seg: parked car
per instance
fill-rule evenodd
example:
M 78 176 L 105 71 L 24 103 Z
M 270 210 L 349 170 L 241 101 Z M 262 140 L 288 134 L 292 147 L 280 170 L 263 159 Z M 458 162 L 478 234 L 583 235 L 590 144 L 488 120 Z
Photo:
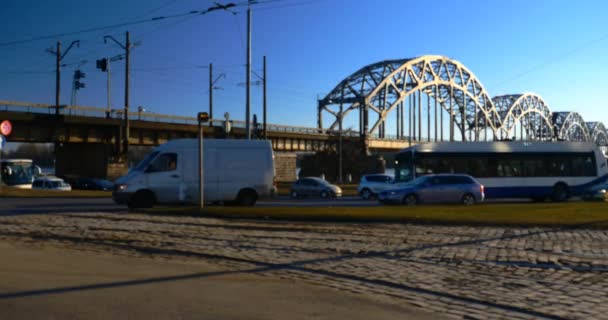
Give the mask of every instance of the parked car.
M 391 176 L 383 174 L 369 174 L 361 177 L 361 180 L 357 189 L 358 194 L 364 199 L 369 199 L 375 197 L 382 191 L 395 188 L 393 184 L 394 180 Z
M 71 191 L 71 186 L 63 180 L 57 177 L 49 176 L 36 177 L 32 184 L 32 189 L 45 190 L 70 191 Z
M 307 177 L 298 179 L 292 186 L 290 193 L 291 198 L 314 197 L 319 197 L 325 199 L 329 198 L 342 197 L 342 191 L 340 187 L 333 185 L 326 181 L 322 179 L 315 177 Z
M 385 203 L 402 203 L 410 206 L 423 203 L 462 203 L 466 205 L 471 205 L 484 200 L 484 186 L 469 175 L 457 174 L 435 174 L 420 177 L 407 184 L 401 185 L 402 187 L 381 192 L 378 197 L 379 201 Z
M 77 178 L 69 182 L 73 189 L 84 190 L 90 190 L 111 191 L 114 189 L 114 184 L 110 181 L 102 179 L 92 178 Z
M 608 183 L 600 183 L 602 184 L 598 184 L 591 187 L 582 195 L 582 199 L 589 201 L 603 201 L 608 200 Z
M 269 141 L 228 139 L 205 139 L 203 146 L 203 199 L 205 203 L 230 202 L 234 201 L 242 205 L 253 206 L 258 199 L 270 198 L 277 192 L 274 184 L 275 172 L 272 147 Z M 131 208 L 149 208 L 156 204 L 199 203 L 201 199 L 199 184 L 199 147 L 197 139 L 175 139 L 157 147 L 126 175 L 117 179 L 113 199 L 118 204 L 125 204 Z

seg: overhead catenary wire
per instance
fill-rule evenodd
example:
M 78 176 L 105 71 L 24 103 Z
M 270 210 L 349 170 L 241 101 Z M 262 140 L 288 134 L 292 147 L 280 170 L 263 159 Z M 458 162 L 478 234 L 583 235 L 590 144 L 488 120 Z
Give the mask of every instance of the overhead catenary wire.
M 160 21 L 189 16 L 204 15 L 210 12 L 218 9 L 218 7 L 213 7 L 203 10 L 193 10 L 186 12 L 169 15 L 153 17 L 152 18 L 138 19 L 110 25 L 94 27 L 79 30 L 40 36 L 25 39 L 2 42 L 0 42 L 0 47 L 4 47 L 14 45 L 32 42 L 44 40 L 54 39 L 62 37 L 94 32 L 99 31 L 106 31 L 110 29 L 140 24 Z M 235 7 L 242 6 L 256 5 L 275 2 L 280 0 L 259 0 L 261 1 L 247 2 L 242 2 L 234 5 Z

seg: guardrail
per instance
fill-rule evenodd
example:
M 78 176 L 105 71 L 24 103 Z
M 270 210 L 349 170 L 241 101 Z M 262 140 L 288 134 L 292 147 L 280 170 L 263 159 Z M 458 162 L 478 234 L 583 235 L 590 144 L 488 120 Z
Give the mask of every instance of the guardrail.
M 98 118 L 103 118 L 120 119 L 124 117 L 124 109 L 111 109 L 87 106 L 69 105 L 60 105 L 60 114 L 64 115 L 93 117 Z M 129 111 L 129 119 L 134 120 L 163 123 L 187 124 L 194 125 L 198 124 L 196 117 L 168 115 L 142 111 Z M 55 105 L 6 100 L 0 100 L 0 111 L 7 111 L 48 114 L 51 115 L 55 114 Z M 339 135 L 339 130 L 330 130 L 308 127 L 304 127 L 275 124 L 267 124 L 267 131 L 271 132 L 288 133 L 296 133 L 314 135 Z M 233 128 L 246 128 L 246 122 L 239 120 L 229 120 Z M 226 119 L 211 119 L 210 122 L 215 127 L 224 127 Z M 347 130 L 349 131 L 342 131 L 342 136 L 347 137 L 357 137 L 360 135 L 358 131 Z M 381 139 L 384 140 L 407 140 L 407 138 L 396 139 L 398 137 L 390 136 Z M 262 127 L 262 123 L 257 123 L 258 128 Z M 369 138 L 380 139 L 376 135 Z M 254 123 L 251 123 L 251 127 L 254 128 Z

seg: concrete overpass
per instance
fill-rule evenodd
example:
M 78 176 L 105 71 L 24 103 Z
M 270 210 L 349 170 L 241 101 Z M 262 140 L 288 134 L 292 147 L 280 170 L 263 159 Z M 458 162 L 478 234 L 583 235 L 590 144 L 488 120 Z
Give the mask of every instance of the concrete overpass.
M 112 177 L 122 174 L 127 168 L 119 159 L 124 121 L 122 110 L 109 110 L 102 108 L 79 106 L 60 106 L 61 112 L 59 116 L 55 115 L 55 105 L 10 101 L 0 101 L 0 120 L 10 120 L 13 124 L 13 132 L 8 138 L 8 142 L 37 143 L 56 143 L 56 174 L 74 174 L 91 176 Z M 195 117 L 172 116 L 145 112 L 129 112 L 130 131 L 128 140 L 130 145 L 143 146 L 155 146 L 172 139 L 183 138 L 195 138 L 198 131 L 198 125 Z M 267 137 L 272 143 L 273 149 L 279 154 L 283 152 L 313 152 L 330 148 L 338 135 L 337 131 L 325 130 L 314 128 L 268 124 L 267 129 Z M 245 121 L 230 120 L 231 131 L 226 133 L 225 119 L 213 119 L 209 124 L 203 127 L 205 137 L 214 138 L 245 138 Z M 409 145 L 407 140 L 380 139 L 369 137 L 365 141 L 367 147 L 375 151 L 396 151 Z M 357 132 L 343 132 L 344 141 L 361 139 Z M 261 136 L 261 123 L 256 132 Z

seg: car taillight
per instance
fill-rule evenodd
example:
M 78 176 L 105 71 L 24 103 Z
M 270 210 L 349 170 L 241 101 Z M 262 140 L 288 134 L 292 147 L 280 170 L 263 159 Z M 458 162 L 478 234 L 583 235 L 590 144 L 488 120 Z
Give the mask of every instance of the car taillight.
M 482 184 L 480 187 L 480 191 L 481 193 L 485 193 L 485 188 Z

